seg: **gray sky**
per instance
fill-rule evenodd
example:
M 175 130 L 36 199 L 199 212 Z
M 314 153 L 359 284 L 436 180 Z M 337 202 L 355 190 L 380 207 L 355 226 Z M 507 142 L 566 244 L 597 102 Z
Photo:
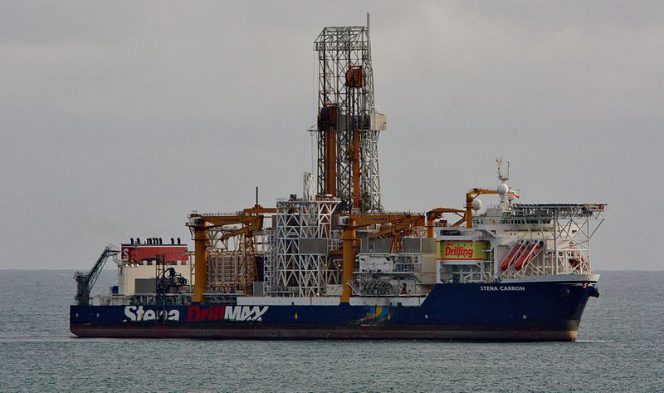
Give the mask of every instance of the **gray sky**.
M 387 209 L 420 211 L 437 206 L 461 207 L 468 187 L 495 186 L 495 158 L 500 155 L 513 162 L 512 185 L 520 190 L 523 202 L 608 202 L 607 220 L 593 241 L 594 269 L 662 269 L 658 251 L 662 240 L 664 149 L 664 2 L 606 1 L 583 2 L 485 1 L 445 2 L 136 2 L 4 1 L 0 3 L 0 234 L 5 252 L 0 268 L 89 268 L 104 245 L 137 236 L 190 237 L 184 223 L 189 211 L 234 211 L 253 204 L 254 185 L 261 186 L 261 204 L 272 207 L 275 198 L 301 191 L 301 172 L 310 168 L 310 137 L 303 131 L 315 122 L 315 100 L 313 40 L 325 25 L 364 24 L 365 12 L 370 12 L 377 109 L 388 116 L 388 130 L 381 135 L 380 156 L 383 202 Z

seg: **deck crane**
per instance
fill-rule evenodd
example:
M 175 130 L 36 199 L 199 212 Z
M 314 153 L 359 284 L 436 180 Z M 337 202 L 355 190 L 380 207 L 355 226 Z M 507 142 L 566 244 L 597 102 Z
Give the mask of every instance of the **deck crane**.
M 342 284 L 342 288 L 341 303 L 348 303 L 350 298 L 351 292 L 350 282 L 352 281 L 354 272 L 355 261 L 357 254 L 356 244 L 357 236 L 357 229 L 377 224 L 384 225 L 391 230 L 386 233 L 380 233 L 384 235 L 392 232 L 392 228 L 396 229 L 400 228 L 402 231 L 409 230 L 416 224 L 424 225 L 424 216 L 410 213 L 366 213 L 364 214 L 352 214 L 339 217 L 339 226 L 343 229 L 342 234 L 343 247 Z M 396 236 L 402 236 L 397 229 Z
M 464 219 L 456 224 L 460 224 L 465 220 L 467 228 L 473 228 L 473 209 L 479 206 L 475 205 L 474 207 L 474 202 L 479 195 L 491 194 L 498 195 L 508 195 L 515 198 L 518 198 L 518 195 L 512 190 L 508 188 L 505 184 L 506 189 L 504 194 L 495 189 L 473 188 L 469 190 L 466 194 L 466 198 L 465 213 Z
M 448 208 L 436 208 L 426 212 L 426 216 L 427 238 L 435 238 L 434 229 L 435 225 L 434 221 L 442 217 L 444 214 L 453 213 L 461 218 L 452 225 L 454 227 L 461 225 L 465 220 L 465 214 L 466 210 L 462 209 Z
M 210 240 L 209 231 L 216 229 L 222 229 L 227 226 L 236 226 L 240 225 L 240 227 L 227 230 L 220 236 L 222 241 L 238 236 L 244 235 L 245 239 L 251 239 L 255 232 L 262 230 L 264 217 L 263 213 L 275 213 L 277 209 L 269 208 L 264 208 L 257 204 L 254 207 L 246 209 L 235 215 L 211 214 L 204 214 L 192 213 L 187 224 L 192 232 L 194 243 L 195 272 L 196 276 L 192 301 L 198 303 L 202 302 L 207 283 L 207 248 Z
M 402 237 L 411 234 L 416 227 L 423 227 L 425 223 L 424 215 L 409 215 L 400 220 L 391 221 L 388 223 L 383 225 L 375 232 L 371 233 L 368 237 L 370 239 L 382 238 L 387 237 L 391 238 L 391 253 L 400 252 L 402 249 Z
M 118 254 L 119 252 L 113 245 L 106 246 L 93 267 L 90 272 L 86 274 L 79 271 L 75 273 L 74 278 L 77 283 L 77 292 L 75 298 L 77 304 L 81 306 L 88 306 L 90 302 L 90 296 L 91 290 L 99 276 L 107 260 L 111 257 Z
M 480 206 L 479 204 L 475 205 L 474 202 L 479 195 L 498 194 L 496 190 L 492 189 L 476 188 L 471 188 L 466 194 L 466 200 L 464 221 L 466 222 L 466 228 L 473 228 L 473 210 L 475 207 Z

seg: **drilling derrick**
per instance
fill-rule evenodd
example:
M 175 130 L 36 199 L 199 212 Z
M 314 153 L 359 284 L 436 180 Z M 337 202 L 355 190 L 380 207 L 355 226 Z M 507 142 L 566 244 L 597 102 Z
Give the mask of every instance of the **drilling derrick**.
M 386 129 L 385 116 L 375 112 L 373 76 L 369 35 L 369 21 L 367 17 L 367 26 L 325 27 L 315 41 L 315 50 L 318 54 L 319 72 L 319 82 L 317 136 L 318 153 L 317 172 L 318 194 L 327 194 L 335 196 L 341 200 L 340 209 L 346 211 L 357 209 L 362 212 L 373 212 L 382 211 L 380 188 L 378 154 L 377 147 L 379 132 Z

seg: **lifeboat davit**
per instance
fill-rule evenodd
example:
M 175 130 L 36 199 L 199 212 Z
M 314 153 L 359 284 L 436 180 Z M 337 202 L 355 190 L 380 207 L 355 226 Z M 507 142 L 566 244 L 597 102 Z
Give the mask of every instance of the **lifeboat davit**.
M 506 271 L 510 266 L 515 258 L 517 258 L 521 251 L 525 248 L 525 244 L 523 242 L 519 241 L 502 261 L 500 266 L 502 271 Z
M 515 268 L 518 272 L 524 267 L 542 251 L 543 245 L 541 241 L 537 242 L 531 243 L 526 251 L 522 253 L 521 257 L 516 261 Z
M 586 257 L 578 251 L 573 254 L 572 258 L 569 259 L 569 262 L 572 267 L 577 268 L 582 262 L 586 263 Z

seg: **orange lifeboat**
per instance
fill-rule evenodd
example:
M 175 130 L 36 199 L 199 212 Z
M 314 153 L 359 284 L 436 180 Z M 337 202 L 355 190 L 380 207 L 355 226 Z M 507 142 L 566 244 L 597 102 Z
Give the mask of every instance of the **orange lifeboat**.
M 541 240 L 540 242 L 536 242 L 531 244 L 528 248 L 516 262 L 515 267 L 516 270 L 519 271 L 529 263 L 533 259 L 540 253 L 543 247 Z
M 576 269 L 582 262 L 586 262 L 586 260 L 585 256 L 578 251 L 577 250 L 569 260 L 570 265 L 574 268 Z
M 510 266 L 517 255 L 523 250 L 524 246 L 525 246 L 523 242 L 519 241 L 502 261 L 500 266 L 502 271 L 506 271 Z

